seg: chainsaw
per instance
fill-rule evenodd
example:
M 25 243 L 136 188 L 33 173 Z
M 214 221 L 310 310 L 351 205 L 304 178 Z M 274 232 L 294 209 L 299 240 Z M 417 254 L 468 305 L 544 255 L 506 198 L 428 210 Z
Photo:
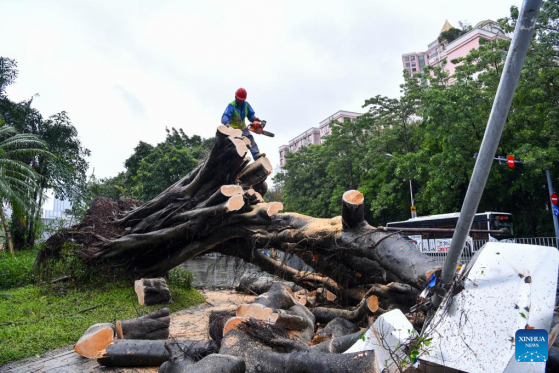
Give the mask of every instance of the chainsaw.
M 257 134 L 261 134 L 270 137 L 274 137 L 275 135 L 274 133 L 267 131 L 263 130 L 266 125 L 266 121 L 265 120 L 259 121 L 257 120 L 253 122 L 248 126 L 249 131 L 253 132 Z

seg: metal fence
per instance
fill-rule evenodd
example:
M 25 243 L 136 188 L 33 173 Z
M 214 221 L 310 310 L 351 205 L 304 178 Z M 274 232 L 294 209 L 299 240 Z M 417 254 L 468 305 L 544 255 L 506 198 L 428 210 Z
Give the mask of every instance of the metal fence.
M 518 238 L 507 240 L 508 243 L 513 243 L 533 245 L 554 247 L 559 248 L 559 239 L 555 237 L 535 237 L 531 238 Z M 477 240 L 473 241 L 467 242 L 466 246 L 463 251 L 458 263 L 459 265 L 463 265 L 469 263 L 474 254 L 482 248 L 488 241 L 484 240 Z M 429 253 L 423 253 L 431 257 L 442 265 L 444 263 L 447 256 L 447 252 L 433 252 Z M 473 246 L 469 244 L 472 242 Z
M 516 243 L 533 245 L 546 246 L 558 248 L 558 243 L 559 245 L 558 238 L 556 237 L 536 237 L 534 238 L 517 238 L 513 240 Z

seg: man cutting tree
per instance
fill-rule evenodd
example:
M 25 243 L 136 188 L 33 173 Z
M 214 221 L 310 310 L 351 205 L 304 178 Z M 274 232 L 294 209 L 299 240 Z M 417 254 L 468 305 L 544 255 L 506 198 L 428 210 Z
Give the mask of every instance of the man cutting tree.
M 227 108 L 226 108 L 221 120 L 222 124 L 233 128 L 242 130 L 242 135 L 248 138 L 251 144 L 250 149 L 253 159 L 256 160 L 262 156 L 265 156 L 265 153 L 260 154 L 260 152 L 254 138 L 245 124 L 245 117 L 252 123 L 260 123 L 260 119 L 256 117 L 254 111 L 248 102 L 246 102 L 247 92 L 244 88 L 239 88 L 235 93 L 235 100 L 228 104 Z

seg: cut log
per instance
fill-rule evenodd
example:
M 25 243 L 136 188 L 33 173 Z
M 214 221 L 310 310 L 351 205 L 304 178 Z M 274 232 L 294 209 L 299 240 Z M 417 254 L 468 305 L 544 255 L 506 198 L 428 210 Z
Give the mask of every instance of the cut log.
M 334 302 L 337 298 L 337 296 L 333 293 L 327 289 L 323 288 L 318 288 L 317 290 L 317 294 L 321 295 L 326 301 L 330 302 Z
M 283 210 L 283 203 L 279 202 L 270 202 L 269 204 L 268 202 L 267 214 L 270 218 L 271 217 L 279 213 L 279 211 Z
M 363 194 L 356 190 L 349 190 L 344 193 L 342 197 L 342 210 L 341 208 L 342 224 L 344 229 L 352 229 L 357 227 L 364 222 L 364 198 Z
M 208 319 L 208 333 L 211 339 L 219 344 L 220 344 L 223 337 L 224 327 L 228 320 L 235 317 L 236 312 L 231 310 L 216 310 L 210 312 Z
M 246 367 L 244 360 L 241 358 L 234 356 L 219 354 L 213 354 L 206 357 L 188 368 L 188 373 L 245 373 Z
M 252 295 L 253 294 L 259 295 L 264 293 L 268 291 L 274 281 L 271 277 L 260 277 L 246 274 L 241 277 L 239 284 L 235 287 L 236 291 L 241 292 Z
M 82 356 L 89 358 L 96 358 L 108 345 L 114 341 L 115 329 L 113 325 L 109 323 L 99 323 L 91 326 L 87 329 L 74 346 L 75 352 Z
M 243 304 L 239 305 L 237 309 L 236 316 L 248 318 L 253 318 L 259 320 L 265 321 L 269 321 L 270 317 L 274 311 L 272 308 L 256 303 L 251 304 Z
M 238 285 L 236 286 L 235 290 L 239 292 L 245 293 L 251 295 L 255 294 L 258 295 L 262 294 L 268 291 L 272 285 L 276 280 L 268 276 L 267 277 L 261 276 L 257 276 L 249 274 L 244 274 L 241 278 Z M 282 285 L 286 288 L 291 290 L 294 294 L 294 295 L 303 290 L 306 295 L 306 290 L 292 282 L 285 281 L 281 281 Z
M 373 351 L 351 354 L 335 354 L 318 352 L 314 353 L 297 352 L 285 353 L 274 352 L 244 336 L 240 330 L 234 330 L 227 335 L 222 342 L 222 346 L 220 350 L 220 354 L 226 354 L 240 357 L 246 362 L 246 373 L 255 373 L 259 372 L 274 373 L 296 372 L 299 373 L 314 373 L 318 372 L 325 373 L 366 373 L 374 372 L 374 367 L 375 359 Z
M 302 330 L 309 327 L 309 323 L 308 318 L 292 314 L 285 310 L 277 310 L 268 317 L 270 322 L 278 325 L 290 330 Z
M 172 357 L 172 355 L 166 347 L 166 343 L 171 348 L 181 351 L 187 356 L 200 358 L 210 353 L 214 353 L 218 350 L 213 342 L 201 341 L 154 340 L 117 340 L 107 346 L 105 350 L 97 357 L 97 361 L 101 366 L 120 367 L 159 366 Z
M 169 354 L 164 345 L 165 340 L 117 340 L 107 346 L 106 348 L 97 358 L 98 363 L 103 366 L 120 367 L 131 367 L 154 366 L 159 366 L 170 358 Z
M 254 300 L 253 304 L 259 304 L 266 307 L 274 309 L 287 309 L 291 307 L 297 303 L 290 291 L 281 284 L 281 282 L 274 282 L 271 287 L 269 291 L 259 296 Z
M 151 305 L 155 304 L 168 303 L 171 299 L 171 295 L 165 279 L 163 277 L 159 278 L 147 279 L 143 278 L 135 281 L 135 291 L 138 297 L 139 305 Z
M 313 338 L 315 330 L 315 317 L 306 307 L 299 304 L 295 304 L 287 310 L 289 314 L 300 317 L 307 320 L 307 327 L 299 330 L 288 330 L 289 337 L 299 342 L 306 344 L 310 343 Z
M 323 323 L 327 323 L 338 317 L 343 318 L 352 322 L 356 322 L 363 318 L 369 312 L 373 313 L 377 312 L 379 303 L 377 296 L 372 295 L 367 298 L 363 299 L 359 305 L 352 310 L 339 309 L 323 307 L 317 307 L 312 310 L 317 322 Z
M 268 158 L 264 156 L 250 164 L 236 177 L 240 185 L 249 187 L 257 185 L 265 180 L 270 175 L 273 170 L 273 168 Z
M 119 320 L 116 324 L 116 330 L 119 339 L 146 339 L 150 340 L 161 339 L 167 339 L 169 335 L 170 318 L 169 313 L 169 308 L 165 307 L 144 316 L 128 320 Z
M 226 185 L 222 186 L 204 202 L 197 207 L 201 208 L 218 205 L 226 201 L 231 197 L 239 194 L 243 194 L 243 188 L 238 185 Z
M 338 354 L 344 352 L 354 345 L 362 336 L 364 332 L 357 332 L 351 334 L 331 339 L 311 346 L 311 350 L 321 352 L 334 353 Z
M 158 373 L 178 373 L 191 372 L 187 369 L 195 364 L 195 362 L 192 358 L 187 357 L 182 359 L 174 359 L 166 361 L 159 367 Z
M 223 337 L 224 337 L 231 331 L 235 329 L 241 324 L 247 321 L 249 319 L 248 318 L 236 316 L 229 319 L 227 321 L 224 326 L 223 331 Z
M 260 197 L 264 196 L 267 192 L 268 190 L 268 186 L 266 181 L 263 181 L 253 186 L 254 190 L 258 193 L 259 193 Z
M 352 322 L 340 317 L 337 317 L 331 321 L 318 333 L 314 340 L 320 340 L 320 342 L 358 332 L 359 328 L 355 326 Z

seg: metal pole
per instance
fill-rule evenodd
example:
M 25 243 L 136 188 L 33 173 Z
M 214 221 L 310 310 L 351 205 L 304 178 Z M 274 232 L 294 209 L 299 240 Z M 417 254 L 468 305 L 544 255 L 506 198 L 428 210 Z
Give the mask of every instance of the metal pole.
M 411 201 L 411 206 L 415 206 L 413 195 L 412 184 L 411 178 L 409 178 L 410 195 Z M 411 216 L 412 218 L 416 218 L 417 216 L 417 212 L 415 211 L 411 211 Z
M 440 288 L 433 300 L 433 305 L 438 306 L 446 293 L 445 289 L 453 280 L 457 264 L 463 249 L 483 192 L 500 139 L 522 68 L 537 20 L 542 0 L 524 0 L 502 74 L 484 136 L 457 224 L 456 230 L 453 235 L 449 252 L 442 271 Z
M 550 203 L 553 221 L 554 223 L 555 235 L 558 239 L 559 237 L 559 226 L 558 217 L 554 215 L 553 208 L 554 204 L 551 200 L 551 196 L 554 192 L 551 176 L 550 169 L 545 169 L 546 173 L 549 192 L 550 198 Z

